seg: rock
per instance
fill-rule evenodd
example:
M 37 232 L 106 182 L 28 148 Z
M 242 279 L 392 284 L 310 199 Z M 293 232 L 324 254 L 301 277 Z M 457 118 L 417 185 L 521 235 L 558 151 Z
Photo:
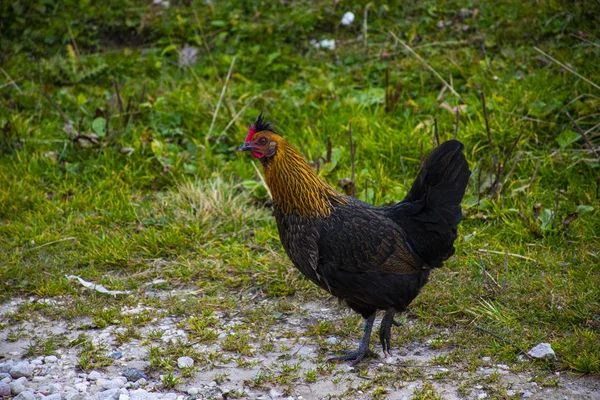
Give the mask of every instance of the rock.
M 534 358 L 541 359 L 556 359 L 555 353 L 550 344 L 546 343 L 541 343 L 531 349 L 528 353 L 528 355 Z
M 9 378 L 11 381 L 12 379 L 9 373 L 5 372 L 7 373 L 0 373 L 0 381 L 6 378 Z
M 102 376 L 99 372 L 94 370 L 88 374 L 88 380 L 92 380 L 95 381 L 101 378 Z
M 347 26 L 351 25 L 355 18 L 355 14 L 353 12 L 349 11 L 345 13 L 344 14 L 341 21 L 341 23 L 346 26 Z
M 9 373 L 9 371 L 13 368 L 14 364 L 15 364 L 13 360 L 8 360 L 8 361 L 1 363 L 0 364 L 0 373 Z
M 58 388 L 57 385 L 51 384 L 49 385 L 44 385 L 38 388 L 38 392 L 42 394 L 47 396 L 55 393 L 58 392 Z
M 3 397 L 7 397 L 11 395 L 11 391 L 10 386 L 6 383 L 0 383 L 0 398 Z
M 166 400 L 176 400 L 177 398 L 177 394 L 175 393 L 167 393 L 162 395 L 162 398 Z
M 282 396 L 282 393 L 279 392 L 273 388 L 269 390 L 269 395 L 272 399 L 277 398 Z
M 52 355 L 48 356 L 47 355 L 44 359 L 44 362 L 48 364 L 49 363 L 54 363 L 59 359 L 56 356 Z
M 192 387 L 194 388 L 189 388 L 187 391 L 188 394 L 191 395 L 196 395 L 200 392 L 199 388 Z
M 126 382 L 125 378 L 119 377 L 120 378 L 108 379 L 104 379 L 102 378 L 97 380 L 97 384 L 101 387 L 105 389 L 118 389 L 123 388 Z
M 118 400 L 130 400 L 130 398 L 128 394 L 120 394 Z
M 528 398 L 532 396 L 533 394 L 533 393 L 529 391 L 526 391 L 522 393 L 522 398 Z
M 118 359 L 122 358 L 122 352 L 115 352 L 109 355 L 108 356 L 109 358 Z
M 340 343 L 340 339 L 336 337 L 330 337 L 326 339 L 326 341 L 327 343 L 333 345 Z
M 62 397 L 60 393 L 54 393 L 50 395 L 43 398 L 43 400 L 62 400 Z
M 147 380 L 146 378 L 142 378 L 135 382 L 137 384 L 135 385 L 142 386 L 146 386 L 147 384 Z
M 85 395 L 72 391 L 70 391 L 64 394 L 64 400 L 85 400 Z
M 130 400 L 152 400 L 156 399 L 156 395 L 150 393 L 143 389 L 138 389 L 129 392 Z
M 26 387 L 20 382 L 16 381 L 9 384 L 10 390 L 13 395 L 17 395 L 25 391 L 26 389 Z
M 506 391 L 506 395 L 508 396 L 512 396 L 511 397 L 515 395 L 515 391 L 514 390 L 510 390 L 510 389 Z
M 16 379 L 16 378 L 25 377 L 31 377 L 33 374 L 33 369 L 31 365 L 26 361 L 23 361 L 16 364 L 11 368 L 9 372 L 12 377 Z
M 74 385 L 74 388 L 80 392 L 84 393 L 87 392 L 88 387 L 87 386 L 85 383 L 78 383 Z
M 113 388 L 97 393 L 95 397 L 99 400 L 118 400 L 118 399 L 120 395 L 120 389 L 118 388 Z
M 136 368 L 128 368 L 123 371 L 122 376 L 126 378 L 128 382 L 129 381 L 132 382 L 136 382 L 141 379 L 148 379 L 147 375 L 142 371 Z
M 28 391 L 23 391 L 25 392 L 22 392 L 18 395 L 13 398 L 13 400 L 36 400 L 36 398 L 34 394 Z
M 193 367 L 194 363 L 194 360 L 190 357 L 185 356 L 183 357 L 179 357 L 177 360 L 177 364 L 180 369 Z

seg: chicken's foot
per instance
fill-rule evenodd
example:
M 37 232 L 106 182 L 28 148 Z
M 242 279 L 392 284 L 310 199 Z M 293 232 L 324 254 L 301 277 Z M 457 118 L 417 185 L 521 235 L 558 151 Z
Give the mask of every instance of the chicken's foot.
M 399 326 L 400 324 L 393 319 L 396 313 L 396 309 L 392 308 L 389 308 L 383 318 L 381 322 L 380 329 L 380 340 L 383 350 L 384 354 L 387 356 L 391 355 L 390 351 L 391 349 L 391 329 L 392 325 Z
M 327 361 L 331 362 L 340 361 L 350 361 L 351 366 L 354 366 L 361 362 L 366 356 L 377 356 L 377 354 L 370 350 L 369 345 L 372 328 L 376 317 L 376 313 L 374 313 L 366 320 L 365 324 L 362 338 L 361 339 L 358 350 L 349 352 L 345 355 L 331 358 Z

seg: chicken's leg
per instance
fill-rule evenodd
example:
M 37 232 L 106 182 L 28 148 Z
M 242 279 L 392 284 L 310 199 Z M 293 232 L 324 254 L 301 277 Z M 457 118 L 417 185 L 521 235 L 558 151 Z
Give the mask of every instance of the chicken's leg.
M 354 366 L 364 359 L 367 355 L 376 356 L 376 354 L 369 347 L 370 338 L 372 330 L 373 325 L 375 320 L 376 313 L 374 313 L 366 320 L 362 337 L 357 351 L 353 351 L 343 356 L 335 357 L 329 359 L 330 362 L 337 361 L 351 361 L 351 365 Z
M 381 322 L 380 329 L 380 341 L 385 355 L 390 355 L 391 345 L 391 325 L 399 326 L 400 324 L 394 320 L 394 318 L 396 311 L 394 308 L 389 308 L 386 313 Z

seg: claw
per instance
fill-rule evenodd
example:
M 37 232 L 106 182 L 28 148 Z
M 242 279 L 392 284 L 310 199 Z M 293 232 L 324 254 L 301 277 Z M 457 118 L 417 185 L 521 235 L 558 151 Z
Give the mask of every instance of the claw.
M 350 366 L 355 366 L 368 356 L 373 356 L 377 357 L 377 354 L 370 350 L 369 345 L 372 327 L 375 319 L 376 314 L 374 312 L 366 321 L 363 335 L 360 342 L 359 347 L 357 351 L 347 352 L 347 354 L 342 356 L 335 357 L 328 359 L 328 362 L 346 361 L 350 361 Z
M 387 310 L 387 311 L 381 322 L 380 329 L 380 340 L 384 354 L 387 356 L 391 356 L 391 325 L 400 325 L 394 320 L 394 316 L 397 310 L 391 308 Z

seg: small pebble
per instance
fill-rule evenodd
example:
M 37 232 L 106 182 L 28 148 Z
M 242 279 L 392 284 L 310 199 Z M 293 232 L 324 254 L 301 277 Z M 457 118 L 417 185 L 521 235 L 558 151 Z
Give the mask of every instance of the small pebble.
M 16 381 L 9 384 L 10 390 L 13 395 L 17 395 L 25 391 L 26 389 L 26 387 L 21 383 L 17 381 Z
M 44 359 L 44 362 L 48 364 L 49 363 L 54 363 L 59 359 L 56 356 L 52 355 L 48 356 L 47 355 Z
M 103 376 L 97 371 L 93 371 L 89 373 L 88 378 L 90 380 L 96 381 L 97 380 L 101 378 Z
M 190 357 L 185 356 L 183 357 L 179 357 L 177 360 L 177 364 L 180 369 L 193 367 L 194 363 L 194 360 Z
M 31 377 L 33 374 L 33 369 L 31 365 L 26 361 L 23 361 L 16 364 L 11 368 L 9 372 L 12 377 L 14 378 L 27 377 Z
M 9 373 L 9 372 L 15 364 L 13 360 L 8 360 L 8 361 L 1 363 L 0 364 L 0 373 Z
M 126 378 L 128 381 L 132 382 L 136 382 L 141 379 L 146 379 L 148 378 L 146 374 L 142 371 L 136 368 L 128 368 L 123 371 L 122 376 Z
M 11 395 L 11 391 L 10 386 L 6 383 L 2 383 L 4 382 L 0 383 L 0 397 L 7 397 Z
M 125 378 L 121 378 L 108 379 L 104 379 L 102 378 L 97 380 L 97 384 L 101 387 L 105 389 L 118 389 L 122 388 L 125 384 L 126 382 Z
M 333 345 L 340 343 L 340 339 L 336 337 L 330 337 L 326 339 L 326 341 L 327 343 Z
M 13 400 L 36 400 L 36 398 L 34 394 L 28 391 L 23 391 L 25 392 L 21 392 L 20 394 L 13 398 Z

